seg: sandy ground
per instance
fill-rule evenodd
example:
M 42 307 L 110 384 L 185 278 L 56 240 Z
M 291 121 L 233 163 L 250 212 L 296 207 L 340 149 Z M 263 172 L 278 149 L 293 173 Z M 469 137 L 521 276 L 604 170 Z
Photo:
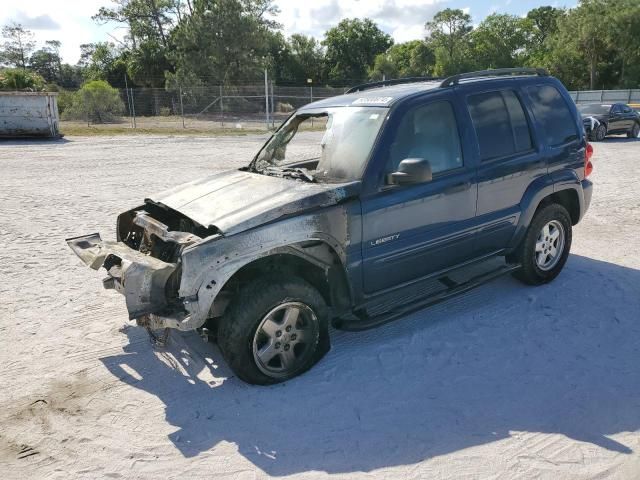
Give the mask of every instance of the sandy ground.
M 261 138 L 98 137 L 48 141 L 0 142 L 0 479 L 35 478 L 182 478 L 249 479 L 269 477 L 399 479 L 440 478 L 640 479 L 640 141 L 614 139 L 595 145 L 595 198 L 586 219 L 575 229 L 573 252 L 563 273 L 553 284 L 532 289 L 505 277 L 455 299 L 375 330 L 359 333 L 332 332 L 333 350 L 309 373 L 285 384 L 266 388 L 251 387 L 232 377 L 215 346 L 201 341 L 195 334 L 172 334 L 170 347 L 165 352 L 153 351 L 145 332 L 129 325 L 122 297 L 101 287 L 102 274 L 84 268 L 63 242 L 66 237 L 98 231 L 113 239 L 116 214 L 140 203 L 145 194 L 246 162 Z

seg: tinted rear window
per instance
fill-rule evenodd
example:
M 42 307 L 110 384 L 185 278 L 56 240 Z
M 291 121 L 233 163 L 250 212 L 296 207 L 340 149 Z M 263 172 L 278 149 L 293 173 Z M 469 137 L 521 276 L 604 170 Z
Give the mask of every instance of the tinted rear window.
M 532 149 L 529 127 L 521 103 L 513 91 L 505 90 L 506 91 L 491 92 L 473 95 L 468 98 L 468 106 L 478 139 L 481 159 L 482 161 L 508 156 Z
M 535 86 L 527 87 L 527 91 L 532 102 L 533 110 L 535 116 L 542 128 L 547 144 L 553 146 L 563 144 L 578 138 L 577 130 L 573 116 L 566 102 L 558 90 L 554 87 L 550 85 L 539 85 Z

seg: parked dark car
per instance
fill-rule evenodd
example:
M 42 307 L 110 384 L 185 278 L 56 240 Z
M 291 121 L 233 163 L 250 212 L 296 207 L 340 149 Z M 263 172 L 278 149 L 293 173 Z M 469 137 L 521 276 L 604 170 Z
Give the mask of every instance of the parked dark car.
M 400 80 L 353 87 L 347 94 L 309 104 L 293 114 L 266 143 L 247 167 L 210 176 L 145 199 L 145 203 L 118 216 L 116 241 L 103 241 L 97 233 L 68 240 L 70 247 L 90 268 L 108 270 L 104 286 L 124 294 L 130 318 L 156 336 L 158 329 L 198 330 L 217 340 L 224 357 L 237 376 L 249 383 L 268 384 L 287 380 L 307 370 L 329 350 L 329 325 L 355 331 L 375 326 L 461 293 L 509 271 L 526 284 L 538 285 L 553 281 L 565 265 L 572 243 L 572 228 L 586 213 L 592 194 L 590 148 L 578 112 L 563 84 L 538 69 L 502 69 L 453 76 L 444 80 Z
M 631 108 L 631 106 L 622 103 L 610 104 L 582 104 L 578 105 L 578 109 L 583 119 L 585 131 L 591 140 L 597 141 L 601 141 L 609 134 L 626 134 L 630 138 L 637 138 L 640 133 L 640 113 Z

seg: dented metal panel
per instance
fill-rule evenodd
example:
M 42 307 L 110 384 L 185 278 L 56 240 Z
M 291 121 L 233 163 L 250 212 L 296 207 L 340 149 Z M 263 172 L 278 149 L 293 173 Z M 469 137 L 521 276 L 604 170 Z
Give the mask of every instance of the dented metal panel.
M 310 241 L 325 243 L 337 255 L 343 268 L 348 264 L 347 253 L 354 233 L 358 244 L 360 228 L 350 224 L 359 216 L 348 213 L 351 198 L 360 191 L 360 181 L 344 184 L 313 184 L 237 171 L 231 171 L 176 188 L 147 202 L 168 206 L 171 210 L 163 210 L 166 224 L 154 218 L 142 206 L 130 212 L 131 224 L 121 233 L 121 242 L 103 241 L 98 234 L 68 239 L 67 243 L 83 262 L 93 269 L 105 268 L 109 276 L 105 282 L 105 288 L 113 288 L 125 296 L 130 318 L 143 319 L 146 325 L 189 330 L 201 327 L 209 316 L 216 297 L 228 281 L 241 267 L 267 256 L 282 253 L 304 256 L 305 252 L 295 246 Z M 170 264 L 154 257 L 145 242 L 149 237 L 179 245 L 177 256 Z M 216 233 L 204 238 L 190 233 L 169 229 L 168 224 L 179 225 L 174 219 L 185 215 L 205 227 L 215 227 Z M 175 289 L 173 302 L 168 305 L 166 294 Z M 174 272 L 179 276 L 179 284 L 169 282 Z M 128 233 L 137 228 L 143 229 L 132 237 Z
M 59 137 L 59 117 L 56 92 L 0 92 L 0 137 L 6 138 L 23 137 Z
M 359 231 L 351 224 L 352 216 L 348 214 L 348 204 L 341 204 L 258 227 L 229 237 L 217 237 L 189 247 L 182 253 L 182 274 L 179 294 L 189 315 L 174 325 L 164 324 L 182 330 L 190 330 L 198 328 L 205 322 L 215 298 L 235 272 L 244 266 L 261 258 L 280 253 L 289 253 L 295 255 L 297 251 L 290 246 L 309 241 L 319 241 L 327 244 L 337 255 L 344 269 L 348 265 L 347 252 L 352 242 L 359 243 Z
M 262 175 L 245 171 L 228 171 L 177 187 L 146 200 L 164 205 L 182 213 L 204 227 L 215 227 L 226 235 L 231 235 L 269 222 L 290 214 L 299 213 L 309 209 L 331 206 L 357 193 L 360 187 L 360 182 L 341 183 L 337 184 L 299 182 L 277 177 Z

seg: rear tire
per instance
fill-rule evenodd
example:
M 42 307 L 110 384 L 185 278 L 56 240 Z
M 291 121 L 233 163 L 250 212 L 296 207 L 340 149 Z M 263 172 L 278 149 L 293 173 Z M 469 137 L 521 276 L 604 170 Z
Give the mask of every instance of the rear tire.
M 282 273 L 277 275 L 269 275 L 253 281 L 243 287 L 230 304 L 220 322 L 218 333 L 218 343 L 224 358 L 235 374 L 245 382 L 258 385 L 268 385 L 285 381 L 306 371 L 319 361 L 329 349 L 328 326 L 328 310 L 322 295 L 310 284 L 298 277 Z
M 603 141 L 605 138 L 607 134 L 607 126 L 601 123 L 596 128 L 592 133 L 591 137 L 592 141 Z
M 569 255 L 572 239 L 572 224 L 568 211 L 560 204 L 550 204 L 542 208 L 535 214 L 524 238 L 517 250 L 513 253 L 510 260 L 521 264 L 521 269 L 514 272 L 514 276 L 524 283 L 531 285 L 539 285 L 551 282 L 557 277 L 563 268 Z
M 627 137 L 630 138 L 638 138 L 638 137 L 640 134 L 640 123 L 637 123 L 637 121 L 629 132 L 627 132 Z

